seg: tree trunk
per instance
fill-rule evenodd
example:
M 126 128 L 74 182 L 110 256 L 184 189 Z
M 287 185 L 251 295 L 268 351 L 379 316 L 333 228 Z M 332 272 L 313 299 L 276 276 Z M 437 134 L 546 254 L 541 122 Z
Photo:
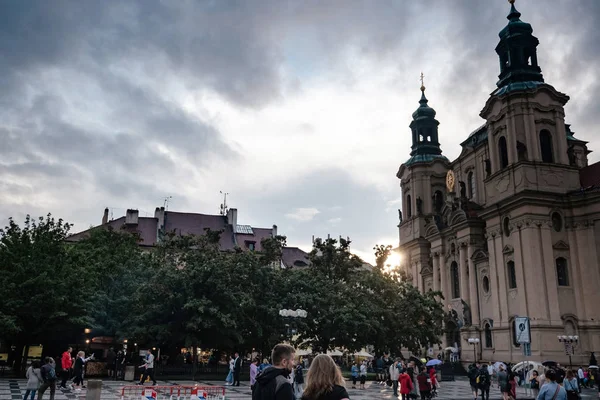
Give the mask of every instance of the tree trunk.
M 192 363 L 192 380 L 196 381 L 195 380 L 195 378 L 197 367 L 197 343 L 194 342 L 193 346 Z
M 27 341 L 24 347 L 24 350 L 21 350 L 20 357 L 17 359 L 21 360 L 21 364 L 19 369 L 17 370 L 20 372 L 21 376 L 24 376 L 27 366 L 27 364 L 29 349 L 30 346 Z

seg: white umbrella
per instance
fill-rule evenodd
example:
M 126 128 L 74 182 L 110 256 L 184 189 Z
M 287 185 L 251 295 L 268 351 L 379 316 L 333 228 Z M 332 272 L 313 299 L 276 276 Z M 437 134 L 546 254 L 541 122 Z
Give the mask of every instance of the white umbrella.
M 525 361 L 515 364 L 512 368 L 512 372 L 517 372 L 529 366 L 531 368 L 535 369 L 539 372 L 544 370 L 544 366 L 539 362 L 535 361 Z
M 341 351 L 337 350 L 332 350 L 334 351 L 329 351 L 328 350 L 327 355 L 332 356 L 341 356 L 344 354 Z
M 355 356 L 360 357 L 370 358 L 374 358 L 375 357 L 364 350 L 359 351 L 361 352 L 356 353 L 352 354 Z
M 448 351 L 449 351 L 453 353 L 458 353 L 458 349 L 455 347 L 447 347 L 443 350 Z
M 304 356 L 312 354 L 312 350 L 310 349 L 296 349 L 296 356 Z
M 503 366 L 506 371 L 507 367 L 505 363 L 501 362 L 496 362 L 493 366 L 494 370 L 499 371 L 501 365 L 502 366 Z

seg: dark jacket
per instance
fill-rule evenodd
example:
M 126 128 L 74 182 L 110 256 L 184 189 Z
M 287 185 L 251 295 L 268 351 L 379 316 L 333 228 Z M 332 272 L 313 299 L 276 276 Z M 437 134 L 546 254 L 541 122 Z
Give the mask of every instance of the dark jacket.
M 75 361 L 73 370 L 75 375 L 80 375 L 83 373 L 84 369 L 84 361 L 82 358 L 78 357 Z
M 48 382 L 51 383 L 56 381 L 56 374 L 55 369 L 52 365 L 48 364 L 46 364 L 42 366 L 40 371 L 44 382 Z
M 252 392 L 252 400 L 294 400 L 294 396 L 292 386 L 288 380 L 289 371 L 271 366 L 264 370 L 257 376 L 253 391 Z
M 241 356 L 237 356 L 239 357 L 235 360 L 234 367 L 234 372 L 241 372 L 242 360 Z

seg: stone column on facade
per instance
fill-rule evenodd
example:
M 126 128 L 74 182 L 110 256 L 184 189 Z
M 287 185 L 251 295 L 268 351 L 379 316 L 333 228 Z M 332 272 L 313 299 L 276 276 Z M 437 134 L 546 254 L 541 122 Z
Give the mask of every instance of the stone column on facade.
M 514 111 L 509 108 L 509 112 L 507 116 L 507 132 L 506 139 L 507 143 L 508 159 L 510 165 L 518 161 L 517 152 L 517 136 L 516 132 Z
M 546 289 L 547 301 L 549 305 L 549 315 L 552 324 L 562 324 L 559 307 L 557 281 L 552 239 L 549 222 L 543 221 L 537 221 L 540 230 L 543 249 L 543 264 L 544 268 L 542 269 L 543 279 Z
M 411 264 L 412 277 L 413 285 L 414 287 L 418 287 L 418 280 L 417 263 L 416 261 L 412 261 Z
M 459 264 L 460 271 L 459 275 L 460 285 L 460 294 L 462 299 L 468 304 L 470 304 L 469 300 L 470 300 L 469 284 L 467 270 L 468 266 L 467 261 L 467 246 L 466 242 L 459 242 Z
M 494 246 L 496 274 L 495 277 L 498 283 L 498 289 L 497 287 L 500 318 L 498 322 L 498 326 L 508 326 L 508 300 L 506 266 L 504 260 L 502 236 L 498 230 L 493 242 Z
M 539 135 L 536 128 L 534 112 L 532 108 L 528 108 L 527 117 L 528 137 L 530 140 L 530 146 L 531 146 L 528 150 L 530 156 L 530 160 L 541 161 L 541 154 L 539 142 Z
M 596 264 L 598 259 L 593 228 L 593 224 L 590 229 L 590 222 L 587 221 L 580 225 L 576 231 L 578 255 L 580 260 L 590 260 L 584 264 L 583 262 L 579 265 L 585 265 L 585 271 L 581 271 L 583 276 L 582 295 L 585 300 L 585 317 L 578 318 L 582 321 L 586 316 L 588 320 L 593 319 L 597 321 L 598 317 L 597 306 L 600 302 L 599 298 L 598 283 L 599 285 L 598 270 Z M 590 305 L 596 305 L 590 307 Z
M 447 270 L 445 262 L 445 258 L 442 253 L 440 256 L 442 258 L 437 260 L 439 260 L 440 274 L 440 280 L 441 290 L 444 297 L 443 302 L 444 306 L 448 304 L 448 300 L 450 297 L 449 292 L 450 294 L 448 287 L 447 288 L 448 282 Z
M 433 291 L 440 291 L 440 285 L 439 278 L 440 280 L 439 267 L 439 252 L 434 252 L 433 255 Z
M 472 325 L 478 326 L 480 321 L 479 316 L 480 312 L 479 311 L 478 284 L 476 267 L 472 258 L 476 248 L 470 243 L 467 251 L 468 259 L 469 282 L 470 296 L 470 302 L 472 321 Z
M 578 317 L 581 320 L 587 320 L 588 318 L 584 300 L 583 297 L 583 280 L 587 279 L 586 275 L 579 258 L 579 253 L 578 249 L 580 244 L 578 243 L 575 229 L 568 227 L 567 229 L 568 239 L 572 250 L 569 252 L 570 260 L 568 267 L 571 273 L 569 277 L 573 280 L 569 282 L 573 289 Z
M 588 246 L 586 254 L 587 259 L 591 260 L 586 271 L 586 276 L 589 276 L 589 283 L 593 288 L 591 298 L 588 300 L 590 304 L 596 305 L 588 314 L 588 318 L 594 318 L 594 322 L 600 320 L 600 314 L 597 306 L 600 302 L 600 292 L 598 288 L 600 285 L 600 271 L 598 263 L 598 256 L 597 254 L 598 250 L 596 246 L 596 239 L 594 227 L 594 221 L 589 221 L 589 225 L 586 230 L 588 239 Z
M 546 324 L 548 317 L 548 305 L 543 285 L 540 285 L 541 270 L 545 266 L 540 262 L 543 258 L 542 251 L 542 245 L 537 233 L 537 228 L 531 219 L 526 219 L 523 223 L 520 233 L 522 247 L 526 250 L 521 252 L 525 290 L 525 295 L 527 296 L 528 316 L 532 318 L 532 323 Z
M 422 262 L 418 261 L 416 264 L 417 282 L 417 286 L 420 293 L 424 293 L 424 284 L 423 277 L 421 273 L 423 266 Z
M 514 255 L 515 271 L 518 305 L 518 315 L 529 316 L 528 307 L 526 282 L 524 269 L 526 268 L 523 253 L 523 248 L 524 244 L 522 239 L 521 232 L 522 222 L 517 222 L 512 230 L 515 238 L 514 247 Z
M 569 164 L 567 152 L 567 146 L 566 131 L 564 123 L 564 117 L 561 112 L 556 111 L 554 114 L 554 118 L 556 123 L 556 131 L 553 137 L 554 137 L 553 144 L 557 144 L 555 158 L 555 162 L 563 164 Z
M 499 325 L 501 316 L 500 312 L 499 295 L 498 269 L 496 263 L 495 238 L 497 231 L 488 230 L 485 235 L 488 242 L 489 260 L 489 267 L 490 271 L 489 275 L 490 283 L 491 300 L 492 306 L 494 324 Z

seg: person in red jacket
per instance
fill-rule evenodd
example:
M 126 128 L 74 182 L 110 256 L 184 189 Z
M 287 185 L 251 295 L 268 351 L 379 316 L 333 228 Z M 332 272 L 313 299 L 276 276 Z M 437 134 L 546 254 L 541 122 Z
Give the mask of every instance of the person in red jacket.
M 427 374 L 425 370 L 421 370 L 423 371 L 418 375 L 417 379 L 419 387 L 419 391 L 421 396 L 421 400 L 427 400 L 431 399 L 431 389 L 430 378 L 428 374 Z
M 437 389 L 437 375 L 436 371 L 434 367 L 431 367 L 429 370 L 429 374 L 431 386 L 432 394 L 436 393 Z
M 414 387 L 413 388 L 413 383 L 411 378 L 407 373 L 405 369 L 400 375 L 398 381 L 399 381 L 400 389 L 401 397 L 402 395 L 402 400 L 407 400 L 409 395 L 412 391 Z
M 72 349 L 70 346 L 62 355 L 61 361 L 62 373 L 61 371 L 62 377 L 60 389 L 67 389 L 66 384 L 67 381 L 70 377 L 70 369 L 71 371 L 73 361 L 71 355 Z

